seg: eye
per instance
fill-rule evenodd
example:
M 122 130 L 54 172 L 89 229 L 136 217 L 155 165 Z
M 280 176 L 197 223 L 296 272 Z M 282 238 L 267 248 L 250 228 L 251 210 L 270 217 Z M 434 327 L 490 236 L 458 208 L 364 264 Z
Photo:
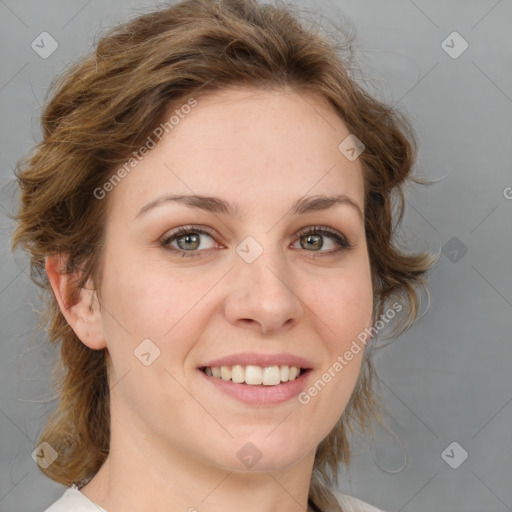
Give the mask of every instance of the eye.
M 215 243 L 206 244 L 202 242 L 201 237 L 205 236 L 213 240 L 212 234 L 204 229 L 191 226 L 182 226 L 172 231 L 164 236 L 160 243 L 164 247 L 176 253 L 181 254 L 182 257 L 188 257 L 199 256 L 201 251 L 198 249 L 205 250 L 215 247 Z M 172 245 L 174 242 L 176 245 Z
M 181 226 L 166 234 L 160 241 L 161 246 L 182 257 L 191 257 L 200 256 L 203 251 L 220 246 L 214 241 L 213 234 L 203 228 L 191 226 Z M 324 256 L 332 255 L 340 252 L 349 250 L 355 246 L 355 244 L 350 243 L 344 236 L 335 230 L 324 226 L 312 226 L 301 231 L 298 235 L 299 239 L 295 243 L 300 242 L 300 247 L 308 252 L 317 252 Z M 201 237 L 206 237 L 210 239 L 210 243 L 203 243 Z M 331 239 L 329 243 L 325 243 L 325 238 Z M 327 250 L 322 250 L 327 246 Z
M 345 237 L 333 229 L 323 226 L 314 226 L 304 230 L 299 233 L 299 240 L 301 247 L 309 252 L 315 252 L 326 253 L 321 255 L 327 256 L 344 251 L 349 250 L 355 246 L 355 244 L 350 243 Z M 334 249 L 323 251 L 319 250 L 325 248 L 325 244 L 324 241 L 325 237 L 332 239 L 327 245 L 334 246 Z

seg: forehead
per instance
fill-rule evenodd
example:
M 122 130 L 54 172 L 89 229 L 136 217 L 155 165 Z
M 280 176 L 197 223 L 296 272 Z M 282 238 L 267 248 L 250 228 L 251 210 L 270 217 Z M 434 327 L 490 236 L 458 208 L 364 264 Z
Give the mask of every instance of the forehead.
M 162 193 L 200 194 L 224 197 L 240 205 L 244 212 L 257 202 L 262 200 L 288 204 L 305 195 L 340 193 L 350 195 L 363 206 L 362 168 L 359 161 L 349 161 L 337 147 L 350 133 L 340 116 L 322 97 L 309 93 L 300 93 L 287 89 L 270 91 L 244 87 L 237 87 L 203 94 L 195 98 L 196 106 L 180 111 L 180 105 L 175 103 L 168 110 L 165 119 L 173 118 L 174 122 L 156 145 L 115 188 L 110 199 L 115 203 L 122 195 L 124 208 L 141 206 Z

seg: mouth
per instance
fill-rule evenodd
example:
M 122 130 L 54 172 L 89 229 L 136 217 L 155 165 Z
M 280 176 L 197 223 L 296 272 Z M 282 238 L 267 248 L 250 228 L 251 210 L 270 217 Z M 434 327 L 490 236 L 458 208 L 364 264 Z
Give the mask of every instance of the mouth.
M 244 365 L 234 364 L 236 365 L 214 366 L 206 366 L 198 368 L 209 377 L 242 385 L 259 387 L 270 386 L 278 386 L 296 380 L 304 374 L 312 370 L 309 368 L 303 368 L 295 366 L 283 365 L 262 366 L 252 365 Z

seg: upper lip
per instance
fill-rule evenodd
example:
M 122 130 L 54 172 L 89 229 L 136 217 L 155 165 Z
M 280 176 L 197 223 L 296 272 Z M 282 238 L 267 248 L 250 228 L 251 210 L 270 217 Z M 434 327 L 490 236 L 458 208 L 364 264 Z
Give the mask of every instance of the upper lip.
M 279 366 L 284 365 L 293 366 L 305 369 L 311 369 L 313 365 L 311 362 L 304 358 L 299 356 L 283 353 L 273 354 L 265 354 L 249 353 L 247 352 L 230 355 L 204 363 L 204 364 L 199 367 L 216 367 L 238 365 L 246 366 L 249 365 L 262 366 L 260 367 Z

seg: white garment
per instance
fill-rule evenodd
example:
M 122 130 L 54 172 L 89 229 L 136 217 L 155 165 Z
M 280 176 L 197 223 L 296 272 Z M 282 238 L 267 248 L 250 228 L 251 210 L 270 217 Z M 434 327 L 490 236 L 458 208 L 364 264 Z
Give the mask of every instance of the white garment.
M 74 484 L 66 490 L 63 495 L 48 508 L 43 512 L 108 512 L 93 502 L 80 491 Z M 384 512 L 376 508 L 371 505 L 353 497 L 343 494 L 336 490 L 332 490 L 339 502 L 345 512 Z
M 75 484 L 74 484 L 66 490 L 63 495 L 48 508 L 43 512 L 107 512 L 106 510 L 93 502 L 81 492 Z
M 336 490 L 331 488 L 331 492 L 335 495 L 344 512 L 383 512 L 382 510 L 375 507 L 354 497 L 344 494 Z

